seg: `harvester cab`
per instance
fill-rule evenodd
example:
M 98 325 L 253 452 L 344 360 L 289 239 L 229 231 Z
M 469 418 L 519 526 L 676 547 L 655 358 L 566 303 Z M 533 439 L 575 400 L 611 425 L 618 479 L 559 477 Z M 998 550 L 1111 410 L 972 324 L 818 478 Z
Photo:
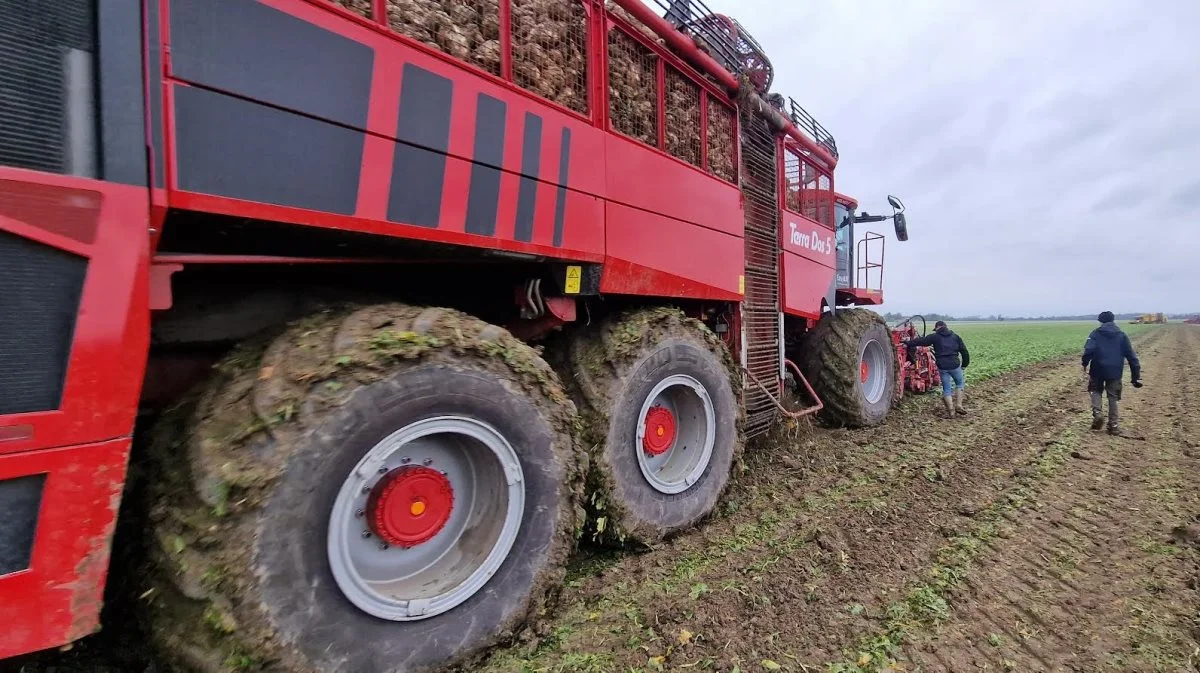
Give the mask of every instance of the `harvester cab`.
M 893 220 L 897 241 L 908 241 L 905 207 L 900 198 L 890 195 L 886 198 L 893 210 L 892 215 L 872 215 L 865 211 L 857 213 L 857 200 L 842 194 L 835 194 L 836 245 L 837 255 L 837 304 L 842 305 L 878 305 L 883 302 L 882 285 L 885 236 L 873 231 L 865 232 L 863 238 L 856 242 L 855 225 Z

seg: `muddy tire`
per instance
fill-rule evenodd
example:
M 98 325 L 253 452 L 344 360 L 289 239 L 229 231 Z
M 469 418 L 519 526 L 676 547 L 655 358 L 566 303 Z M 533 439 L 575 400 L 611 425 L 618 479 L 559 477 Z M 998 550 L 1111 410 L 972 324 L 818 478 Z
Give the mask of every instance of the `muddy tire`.
M 499 328 L 449 310 L 382 305 L 318 314 L 298 322 L 264 345 L 242 347 L 226 358 L 196 397 L 158 424 L 149 454 L 161 468 L 156 479 L 146 613 L 155 645 L 169 662 L 184 670 L 347 671 L 415 672 L 471 663 L 489 647 L 518 635 L 556 594 L 582 526 L 583 455 L 573 441 L 574 408 L 553 371 L 534 351 Z
M 604 542 L 650 544 L 693 526 L 713 510 L 728 481 L 731 467 L 742 446 L 741 414 L 733 383 L 737 374 L 726 348 L 705 325 L 672 308 L 641 309 L 610 319 L 599 327 L 574 334 L 569 344 L 565 375 L 583 414 L 586 441 L 591 448 L 588 494 L 592 533 Z
M 834 315 L 826 314 L 804 343 L 800 362 L 806 376 L 825 405 L 820 418 L 833 426 L 864 427 L 880 424 L 889 412 L 893 401 L 898 372 L 898 366 L 888 326 L 880 316 L 867 309 L 840 309 Z

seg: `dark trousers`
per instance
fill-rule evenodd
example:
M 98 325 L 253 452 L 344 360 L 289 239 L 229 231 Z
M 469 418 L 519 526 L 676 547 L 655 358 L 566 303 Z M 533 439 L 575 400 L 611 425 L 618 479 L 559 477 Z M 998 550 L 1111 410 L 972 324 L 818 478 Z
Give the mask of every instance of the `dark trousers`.
M 1102 400 L 1102 394 L 1106 394 L 1108 403 L 1108 426 L 1113 427 L 1118 426 L 1119 416 L 1118 404 L 1121 397 L 1122 384 L 1120 379 L 1103 380 L 1097 377 L 1089 377 L 1088 390 L 1090 395 L 1092 411 L 1094 417 L 1100 416 L 1102 412 L 1101 404 Z

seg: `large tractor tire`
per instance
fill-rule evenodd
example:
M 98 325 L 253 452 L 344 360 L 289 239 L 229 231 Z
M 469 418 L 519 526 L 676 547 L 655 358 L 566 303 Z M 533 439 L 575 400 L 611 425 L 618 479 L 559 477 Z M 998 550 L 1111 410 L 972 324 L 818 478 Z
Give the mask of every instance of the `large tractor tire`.
M 321 313 L 294 324 L 263 348 L 241 348 L 224 360 L 189 410 L 177 410 L 160 424 L 151 453 L 165 468 L 156 479 L 147 613 L 154 643 L 169 662 L 185 670 L 230 671 L 411 673 L 473 663 L 486 649 L 521 632 L 557 592 L 583 524 L 583 454 L 572 439 L 576 413 L 557 376 L 537 353 L 502 329 L 449 310 L 380 305 L 346 311 Z
M 734 392 L 736 370 L 726 348 L 705 325 L 671 308 L 635 310 L 609 320 L 597 329 L 577 333 L 571 340 L 566 368 L 584 420 L 585 438 L 591 447 L 588 501 L 593 532 L 603 542 L 648 545 L 693 526 L 713 510 L 729 479 L 731 467 L 742 446 L 740 406 Z
M 839 309 L 835 314 L 826 314 L 804 343 L 804 352 L 800 359 L 805 374 L 825 406 L 820 415 L 824 421 L 833 425 L 852 427 L 865 427 L 880 424 L 891 410 L 898 376 L 898 365 L 888 326 L 880 316 L 867 309 Z

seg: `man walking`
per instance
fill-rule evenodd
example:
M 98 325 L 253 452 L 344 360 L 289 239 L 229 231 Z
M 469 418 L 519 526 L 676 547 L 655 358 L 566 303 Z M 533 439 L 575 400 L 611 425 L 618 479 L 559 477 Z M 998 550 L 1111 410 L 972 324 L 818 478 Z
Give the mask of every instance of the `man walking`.
M 1086 341 L 1082 357 L 1083 368 L 1089 375 L 1088 387 L 1093 415 L 1092 430 L 1099 430 L 1105 424 L 1101 409 L 1102 392 L 1107 395 L 1108 407 L 1108 434 L 1120 435 L 1118 403 L 1121 397 L 1124 362 L 1128 361 L 1131 372 L 1131 384 L 1137 388 L 1142 387 L 1140 364 L 1128 337 L 1114 322 L 1114 313 L 1105 310 L 1097 318 L 1101 324 L 1090 335 Z
M 931 334 L 904 343 L 909 349 L 922 346 L 932 346 L 943 389 L 943 400 L 948 417 L 953 417 L 957 414 L 966 416 L 967 412 L 963 405 L 965 385 L 964 370 L 970 363 L 969 353 L 961 337 L 949 329 L 944 321 L 939 320 L 935 324 L 935 331 Z

